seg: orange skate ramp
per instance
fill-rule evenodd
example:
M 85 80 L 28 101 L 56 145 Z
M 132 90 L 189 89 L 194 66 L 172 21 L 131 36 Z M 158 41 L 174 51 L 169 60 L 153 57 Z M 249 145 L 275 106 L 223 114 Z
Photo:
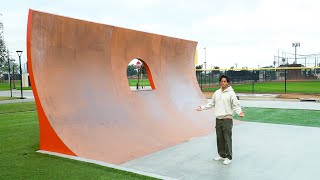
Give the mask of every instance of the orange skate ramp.
M 209 120 L 213 118 L 213 113 L 209 111 L 198 113 L 195 109 L 198 105 L 206 102 L 200 90 L 196 80 L 194 66 L 194 57 L 196 42 L 148 33 L 95 23 L 29 10 L 27 39 L 28 59 L 28 66 L 38 111 L 40 131 L 40 149 L 119 164 L 186 141 L 193 137 L 209 134 L 213 126 Z M 141 58 L 148 66 L 147 70 L 153 82 L 153 90 L 145 91 L 131 91 L 128 82 L 126 72 L 128 63 L 135 58 Z

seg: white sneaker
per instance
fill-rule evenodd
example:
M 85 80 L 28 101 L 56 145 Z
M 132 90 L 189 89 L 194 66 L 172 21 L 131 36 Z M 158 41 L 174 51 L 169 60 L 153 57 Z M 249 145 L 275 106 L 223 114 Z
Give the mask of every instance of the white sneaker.
M 224 160 L 226 159 L 219 156 L 215 157 L 217 158 L 214 158 L 215 161 Z
M 233 161 L 227 158 L 225 158 L 225 160 L 223 162 L 224 165 L 227 165 L 231 163 Z

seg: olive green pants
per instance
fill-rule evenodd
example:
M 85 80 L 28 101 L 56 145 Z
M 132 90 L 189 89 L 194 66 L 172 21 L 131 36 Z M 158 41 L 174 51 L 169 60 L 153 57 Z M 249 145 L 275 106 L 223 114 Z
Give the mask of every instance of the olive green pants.
M 216 129 L 217 143 L 218 153 L 221 157 L 230 159 L 231 161 L 232 157 L 232 134 L 233 120 L 231 119 L 216 119 Z

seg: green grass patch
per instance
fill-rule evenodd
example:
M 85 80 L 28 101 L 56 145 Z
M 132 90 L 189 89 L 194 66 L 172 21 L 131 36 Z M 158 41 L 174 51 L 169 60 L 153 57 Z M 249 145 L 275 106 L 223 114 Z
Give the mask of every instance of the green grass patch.
M 320 94 L 320 81 L 305 81 L 303 82 L 287 82 L 287 93 L 294 93 L 313 94 Z M 284 82 L 255 82 L 254 85 L 254 93 L 284 93 L 285 91 L 285 87 Z M 252 93 L 252 83 L 248 83 L 250 84 L 232 84 L 233 89 L 238 93 Z M 204 87 L 201 91 L 208 92 L 212 92 L 218 89 L 220 87 L 207 87 L 209 88 Z
M 10 84 L 8 83 L 0 83 L 0 90 L 10 90 Z
M 93 164 L 76 161 L 59 157 L 36 153 L 35 151 L 39 149 L 39 131 L 37 115 L 34 102 L 29 102 L 25 103 L 5 104 L 0 105 L 0 175 L 1 179 L 116 179 L 154 179 L 152 178 L 131 173 L 104 167 Z
M 140 79 L 139 82 L 139 86 L 143 86 L 141 85 L 146 86 L 150 86 L 150 84 L 149 79 Z M 128 79 L 129 83 L 129 86 L 136 86 L 138 82 L 138 80 L 136 79 Z
M 278 124 L 296 125 L 303 126 L 320 127 L 320 111 L 318 110 L 306 110 L 286 109 L 264 108 L 260 108 L 246 107 L 248 108 L 243 108 L 244 114 L 245 112 L 245 117 L 241 118 L 238 117 L 236 118 L 243 121 L 269 123 Z
M 10 89 L 10 84 L 8 83 L 0 83 L 0 91 L 7 91 L 5 90 L 9 91 Z M 16 90 L 20 90 L 20 82 L 16 82 L 14 87 L 13 83 L 11 86 L 12 89 L 15 87 Z M 23 90 L 30 90 L 33 88 L 31 87 L 22 87 Z
M 32 87 L 22 87 L 23 90 L 32 90 Z M 15 90 L 20 90 L 21 89 L 20 86 L 15 88 L 17 89 Z M 9 90 L 10 90 L 10 89 L 9 88 Z
M 35 102 L 23 102 L 19 103 L 14 103 L 2 104 L 0 107 L 0 114 L 15 113 L 30 111 L 36 111 L 36 107 Z

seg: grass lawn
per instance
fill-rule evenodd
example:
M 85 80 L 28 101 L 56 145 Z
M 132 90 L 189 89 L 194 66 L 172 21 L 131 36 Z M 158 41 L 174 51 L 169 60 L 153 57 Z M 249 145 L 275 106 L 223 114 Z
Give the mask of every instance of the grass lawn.
M 247 108 L 243 108 L 244 114 L 245 112 L 245 117 L 241 118 L 239 117 L 235 118 L 244 121 L 257 122 L 268 123 L 279 124 L 296 125 L 303 126 L 320 127 L 320 111 L 318 110 L 305 110 L 285 109 L 265 108 L 261 108 L 245 107 Z
M 32 90 L 32 87 L 22 87 L 23 90 Z M 21 89 L 19 84 L 19 87 L 16 87 L 16 90 L 20 90 Z M 9 88 L 9 90 L 10 90 L 10 89 Z
M 140 87 L 141 85 L 146 86 L 150 86 L 150 84 L 149 79 L 143 79 L 141 80 L 140 78 L 139 83 Z M 129 86 L 136 86 L 136 85 L 138 81 L 137 79 L 128 79 L 129 83 Z
M 0 92 L 2 89 L 2 91 L 6 90 L 10 90 L 10 84 L 8 83 L 0 83 Z M 16 82 L 15 88 L 18 90 L 20 90 L 20 83 Z M 23 87 L 23 90 L 30 90 L 33 88 L 31 87 Z M 11 87 L 13 88 L 13 83 Z
M 1 179 L 116 179 L 153 179 L 148 177 L 104 167 L 93 164 L 76 161 L 59 157 L 36 153 L 35 151 L 39 149 L 39 131 L 35 102 L 28 102 L 26 103 L 4 104 L 0 105 L 0 175 Z
M 0 83 L 0 90 L 10 90 L 10 85 L 7 83 Z
M 287 82 L 287 93 L 294 93 L 313 94 L 320 94 L 320 81 L 304 81 L 302 82 Z M 257 93 L 284 93 L 284 82 L 258 82 L 254 83 L 254 92 Z M 252 84 L 250 83 L 248 84 L 232 84 L 233 89 L 238 93 L 251 93 L 252 91 Z M 201 90 L 205 92 L 207 91 L 212 92 L 218 89 L 220 87 L 213 87 L 215 88 L 210 87 L 206 88 L 205 87 Z

